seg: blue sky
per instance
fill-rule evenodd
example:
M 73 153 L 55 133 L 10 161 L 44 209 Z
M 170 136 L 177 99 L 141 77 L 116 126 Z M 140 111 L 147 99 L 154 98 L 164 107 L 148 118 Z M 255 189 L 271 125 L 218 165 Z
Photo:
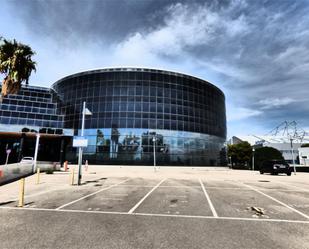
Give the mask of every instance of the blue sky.
M 118 66 L 139 66 L 159 68 L 186 73 L 208 80 L 223 90 L 226 97 L 228 136 L 235 135 L 264 134 L 285 120 L 298 122 L 301 127 L 309 131 L 309 75 L 309 1 L 301 0 L 294 1 L 280 0 L 267 1 L 231 0 L 212 1 L 188 0 L 94 0 L 90 1 L 56 0 L 26 0 L 22 1 L 8 0 L 0 0 L 1 7 L 0 24 L 0 35 L 9 39 L 16 39 L 31 46 L 36 52 L 37 72 L 31 76 L 30 84 L 34 85 L 49 86 L 63 76 L 80 71 L 95 68 Z

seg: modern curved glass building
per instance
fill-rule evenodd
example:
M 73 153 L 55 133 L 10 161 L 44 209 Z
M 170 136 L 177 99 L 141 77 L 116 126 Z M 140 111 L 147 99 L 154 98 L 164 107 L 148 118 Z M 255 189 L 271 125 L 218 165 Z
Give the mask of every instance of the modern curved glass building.
M 52 89 L 57 96 L 61 107 L 60 113 L 64 115 L 63 127 L 73 129 L 76 135 L 80 135 L 82 102 L 86 101 L 87 107 L 93 114 L 86 117 L 85 128 L 85 134 L 88 139 L 88 146 L 84 151 L 84 156 L 90 163 L 103 164 L 152 164 L 155 150 L 158 165 L 193 165 L 208 166 L 225 164 L 224 145 L 226 138 L 225 96 L 221 90 L 207 81 L 187 75 L 168 71 L 142 68 L 108 68 L 77 73 L 61 79 L 53 84 Z M 70 151 L 65 155 L 76 159 L 76 149 L 68 147 Z

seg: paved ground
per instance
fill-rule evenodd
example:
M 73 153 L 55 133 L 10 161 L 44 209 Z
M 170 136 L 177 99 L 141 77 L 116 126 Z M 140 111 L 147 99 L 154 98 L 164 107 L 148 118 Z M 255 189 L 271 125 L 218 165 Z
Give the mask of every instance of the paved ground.
M 35 184 L 36 176 L 32 176 L 26 179 L 26 205 L 22 208 L 17 208 L 18 182 L 13 183 L 0 187 L 0 232 L 1 248 L 162 248 L 304 248 L 309 248 L 309 191 L 308 174 L 302 173 L 290 176 L 259 175 L 258 172 L 239 171 L 215 168 L 162 168 L 155 172 L 149 167 L 90 167 L 84 174 L 82 186 L 69 186 L 70 176 L 68 172 L 61 172 L 51 175 L 41 174 L 40 184 Z M 263 208 L 265 214 L 259 215 L 252 207 Z

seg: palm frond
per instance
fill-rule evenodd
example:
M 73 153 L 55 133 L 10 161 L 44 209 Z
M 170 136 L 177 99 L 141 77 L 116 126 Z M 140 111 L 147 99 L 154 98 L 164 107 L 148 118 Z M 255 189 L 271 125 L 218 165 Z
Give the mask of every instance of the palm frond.
M 30 76 L 33 71 L 36 71 L 36 62 L 32 60 L 32 56 L 36 54 L 35 53 L 30 46 L 19 43 L 15 40 L 11 41 L 4 39 L 0 39 L 3 42 L 0 45 L 0 73 L 5 74 L 5 78 L 2 85 L 6 85 L 5 90 L 3 86 L 1 94 L 4 96 L 11 93 L 17 93 L 23 81 L 27 84 Z

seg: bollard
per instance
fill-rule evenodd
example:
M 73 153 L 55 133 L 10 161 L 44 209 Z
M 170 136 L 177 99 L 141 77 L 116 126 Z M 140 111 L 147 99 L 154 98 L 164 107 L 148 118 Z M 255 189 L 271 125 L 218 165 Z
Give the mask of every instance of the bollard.
M 66 172 L 68 169 L 68 161 L 65 161 L 64 164 L 64 171 Z
M 85 171 L 89 170 L 88 169 L 88 160 L 86 160 L 85 163 Z
M 24 205 L 24 196 L 25 182 L 25 178 L 21 178 L 20 180 L 20 184 L 19 197 L 18 207 L 23 207 Z
M 37 179 L 36 184 L 40 184 L 40 168 L 37 168 Z
M 74 185 L 74 168 L 72 168 L 71 171 L 71 178 L 70 176 L 71 180 L 71 185 Z

